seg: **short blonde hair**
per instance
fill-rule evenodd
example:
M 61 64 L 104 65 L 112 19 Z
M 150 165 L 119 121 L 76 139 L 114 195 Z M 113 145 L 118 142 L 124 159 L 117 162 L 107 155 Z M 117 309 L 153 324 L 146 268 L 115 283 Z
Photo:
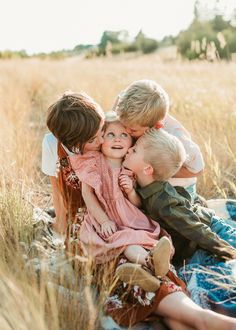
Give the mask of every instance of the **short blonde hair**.
M 138 140 L 142 143 L 144 151 L 144 161 L 152 166 L 154 171 L 153 175 L 155 180 L 161 181 L 165 181 L 169 179 L 175 175 L 179 171 L 186 159 L 186 153 L 183 145 L 179 139 L 163 130 L 164 129 L 155 129 L 153 128 L 146 131 L 144 135 Z
M 119 116 L 121 121 L 128 124 L 137 124 L 143 127 L 154 127 L 157 122 L 164 119 L 169 109 L 169 96 L 161 86 L 154 81 L 150 80 L 139 80 L 135 81 L 124 90 L 120 95 L 117 103 L 116 110 Z

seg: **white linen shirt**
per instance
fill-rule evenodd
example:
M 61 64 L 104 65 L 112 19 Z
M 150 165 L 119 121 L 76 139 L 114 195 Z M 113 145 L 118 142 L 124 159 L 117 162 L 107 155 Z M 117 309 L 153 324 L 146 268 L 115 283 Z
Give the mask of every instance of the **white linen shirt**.
M 57 167 L 58 155 L 57 150 L 58 146 L 58 142 L 55 136 L 51 133 L 47 133 L 46 135 L 45 133 L 42 143 L 42 164 L 41 168 L 43 173 L 50 176 L 57 176 Z M 75 155 L 75 154 L 71 152 L 63 145 L 62 145 L 68 155 L 71 156 Z
M 187 158 L 184 165 L 189 171 L 193 173 L 197 173 L 204 169 L 204 162 L 202 154 L 198 145 L 191 140 L 191 136 L 189 132 L 173 117 L 168 114 L 164 121 L 164 125 L 163 129 L 169 133 L 175 136 L 183 143 L 185 150 L 187 154 Z M 168 180 L 171 185 L 176 186 L 180 186 L 187 187 L 196 184 L 197 179 L 195 176 L 190 178 L 172 178 Z

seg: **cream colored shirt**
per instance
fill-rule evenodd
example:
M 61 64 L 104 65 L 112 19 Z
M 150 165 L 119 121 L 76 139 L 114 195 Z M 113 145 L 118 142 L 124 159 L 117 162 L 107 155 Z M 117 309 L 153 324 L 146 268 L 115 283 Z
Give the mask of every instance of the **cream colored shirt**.
M 190 133 L 173 117 L 168 114 L 164 121 L 164 129 L 169 133 L 177 137 L 183 144 L 187 154 L 187 159 L 184 165 L 189 171 L 193 173 L 197 173 L 204 169 L 204 162 L 202 154 L 198 145 L 192 141 Z M 191 178 L 171 178 L 169 181 L 170 184 L 174 186 L 180 186 L 187 187 L 191 185 L 196 183 L 197 179 L 195 176 Z

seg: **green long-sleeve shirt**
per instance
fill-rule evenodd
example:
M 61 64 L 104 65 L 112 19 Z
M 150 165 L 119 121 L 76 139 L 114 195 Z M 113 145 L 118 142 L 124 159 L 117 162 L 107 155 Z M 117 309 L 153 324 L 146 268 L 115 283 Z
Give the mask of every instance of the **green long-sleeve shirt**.
M 217 236 L 217 234 L 212 231 L 210 227 L 211 220 L 214 213 L 212 210 L 196 205 L 191 204 L 191 197 L 187 191 L 182 187 L 174 187 L 167 182 L 156 181 L 143 188 L 138 188 L 137 191 L 141 197 L 143 209 L 151 218 L 159 223 L 162 228 L 166 230 L 171 235 L 175 249 L 174 263 L 178 263 L 191 256 L 196 251 L 197 246 L 202 248 L 223 259 L 229 259 L 236 258 L 236 250 L 229 244 Z

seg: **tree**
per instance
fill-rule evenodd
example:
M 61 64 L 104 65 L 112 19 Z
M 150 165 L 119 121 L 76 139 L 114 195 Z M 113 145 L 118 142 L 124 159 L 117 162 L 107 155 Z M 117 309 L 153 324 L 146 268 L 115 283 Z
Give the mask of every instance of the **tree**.
M 158 48 L 158 43 L 155 39 L 147 38 L 142 31 L 143 30 L 140 30 L 135 38 L 135 40 L 134 44 L 136 45 L 137 49 L 142 51 L 145 55 L 146 54 L 150 53 L 154 51 Z
M 222 15 L 216 15 L 211 21 L 212 29 L 217 32 L 222 31 L 226 29 L 230 28 L 230 21 L 225 21 Z
M 223 14 L 220 12 L 222 3 L 216 0 L 214 10 L 215 15 L 212 18 L 212 14 L 207 16 L 205 14 L 205 19 L 202 19 L 203 15 L 202 6 L 202 1 L 198 0 L 195 4 L 195 10 L 194 8 L 195 17 L 193 21 L 190 25 L 187 30 L 180 32 L 176 39 L 176 44 L 181 55 L 189 59 L 204 58 L 208 58 L 209 51 L 211 54 L 210 59 L 215 51 L 215 57 L 230 60 L 232 52 L 235 52 L 236 42 L 236 28 L 232 25 L 230 20 L 226 20 Z
M 126 43 L 126 42 L 128 38 L 128 33 L 126 30 L 122 30 L 120 31 L 104 31 L 100 41 L 99 45 L 98 45 L 100 53 L 103 55 L 106 55 L 106 49 L 109 44 L 116 47 L 117 49 L 117 45 L 124 43 Z

